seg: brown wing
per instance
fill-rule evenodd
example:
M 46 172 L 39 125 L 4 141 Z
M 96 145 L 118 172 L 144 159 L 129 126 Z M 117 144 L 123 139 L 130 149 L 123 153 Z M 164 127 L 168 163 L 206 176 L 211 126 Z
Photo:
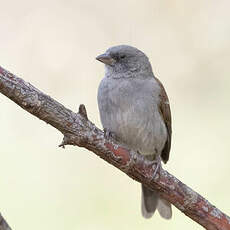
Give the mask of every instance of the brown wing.
M 164 163 L 168 162 L 171 145 L 171 136 L 172 132 L 171 123 L 171 114 L 169 102 L 168 97 L 164 88 L 161 82 L 156 78 L 156 79 L 160 86 L 161 87 L 161 91 L 159 97 L 160 97 L 159 110 L 161 114 L 162 118 L 165 123 L 167 129 L 168 135 L 167 140 L 161 154 L 161 157 Z

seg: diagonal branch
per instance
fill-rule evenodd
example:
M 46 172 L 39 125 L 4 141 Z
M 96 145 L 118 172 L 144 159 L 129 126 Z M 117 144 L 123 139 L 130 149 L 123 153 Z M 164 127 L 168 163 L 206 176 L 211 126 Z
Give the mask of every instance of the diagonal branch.
M 11 229 L 5 220 L 2 216 L 0 212 L 0 230 L 11 230 Z
M 200 195 L 184 184 L 175 177 L 163 169 L 153 178 L 153 173 L 156 167 L 152 162 L 145 159 L 139 154 L 129 149 L 124 145 L 112 139 L 106 139 L 103 132 L 88 120 L 86 110 L 84 105 L 80 105 L 78 114 L 73 112 L 47 95 L 43 93 L 30 84 L 12 74 L 0 67 L 0 92 L 12 100 L 25 110 L 54 127 L 60 131 L 64 136 L 63 141 L 60 146 L 71 145 L 75 145 L 86 148 L 105 160 L 122 171 L 135 180 L 144 184 L 150 189 L 158 191 L 161 197 L 167 200 L 189 217 L 204 227 L 209 230 L 230 230 L 230 218 L 210 203 Z

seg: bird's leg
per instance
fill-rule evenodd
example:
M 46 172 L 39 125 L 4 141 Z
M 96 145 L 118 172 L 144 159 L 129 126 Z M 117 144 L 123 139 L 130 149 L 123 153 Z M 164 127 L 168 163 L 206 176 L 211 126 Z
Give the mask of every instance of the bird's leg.
M 155 167 L 152 178 L 155 178 L 156 174 L 158 171 L 161 172 L 158 170 L 161 170 L 161 159 L 160 155 L 157 154 L 157 156 L 151 155 L 149 155 L 145 156 L 145 158 L 151 161 L 151 165 L 153 165 L 154 163 Z
M 159 154 L 153 162 L 156 164 L 156 167 L 153 174 L 153 178 L 155 178 L 156 174 L 160 169 L 161 171 L 161 158 Z
M 116 137 L 115 133 L 112 132 L 106 128 L 103 129 L 104 133 L 104 137 L 107 139 L 112 139 L 110 138 L 115 139 L 116 139 Z

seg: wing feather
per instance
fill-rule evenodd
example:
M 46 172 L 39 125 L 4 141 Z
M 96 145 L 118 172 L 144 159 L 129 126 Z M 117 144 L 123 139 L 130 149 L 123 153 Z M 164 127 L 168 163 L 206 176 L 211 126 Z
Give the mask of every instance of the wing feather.
M 156 79 L 159 84 L 161 88 L 160 95 L 159 94 L 160 100 L 159 107 L 159 111 L 166 126 L 168 135 L 166 142 L 161 154 L 161 158 L 165 164 L 168 160 L 171 147 L 171 137 L 172 133 L 171 120 L 171 113 L 168 96 L 167 95 L 165 90 L 161 82 L 156 77 Z

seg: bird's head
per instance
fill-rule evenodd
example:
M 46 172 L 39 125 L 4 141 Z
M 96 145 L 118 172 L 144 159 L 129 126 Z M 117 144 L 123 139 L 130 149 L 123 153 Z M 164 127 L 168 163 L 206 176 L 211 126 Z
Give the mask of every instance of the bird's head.
M 144 73 L 149 74 L 147 73 L 152 73 L 152 68 L 147 56 L 141 51 L 134 47 L 126 45 L 118 45 L 120 46 L 115 46 L 108 49 L 105 53 L 100 55 L 96 57 L 97 60 L 103 62 L 105 65 L 105 67 L 107 75 L 111 75 L 116 78 L 135 76 L 135 74 L 143 75 Z

